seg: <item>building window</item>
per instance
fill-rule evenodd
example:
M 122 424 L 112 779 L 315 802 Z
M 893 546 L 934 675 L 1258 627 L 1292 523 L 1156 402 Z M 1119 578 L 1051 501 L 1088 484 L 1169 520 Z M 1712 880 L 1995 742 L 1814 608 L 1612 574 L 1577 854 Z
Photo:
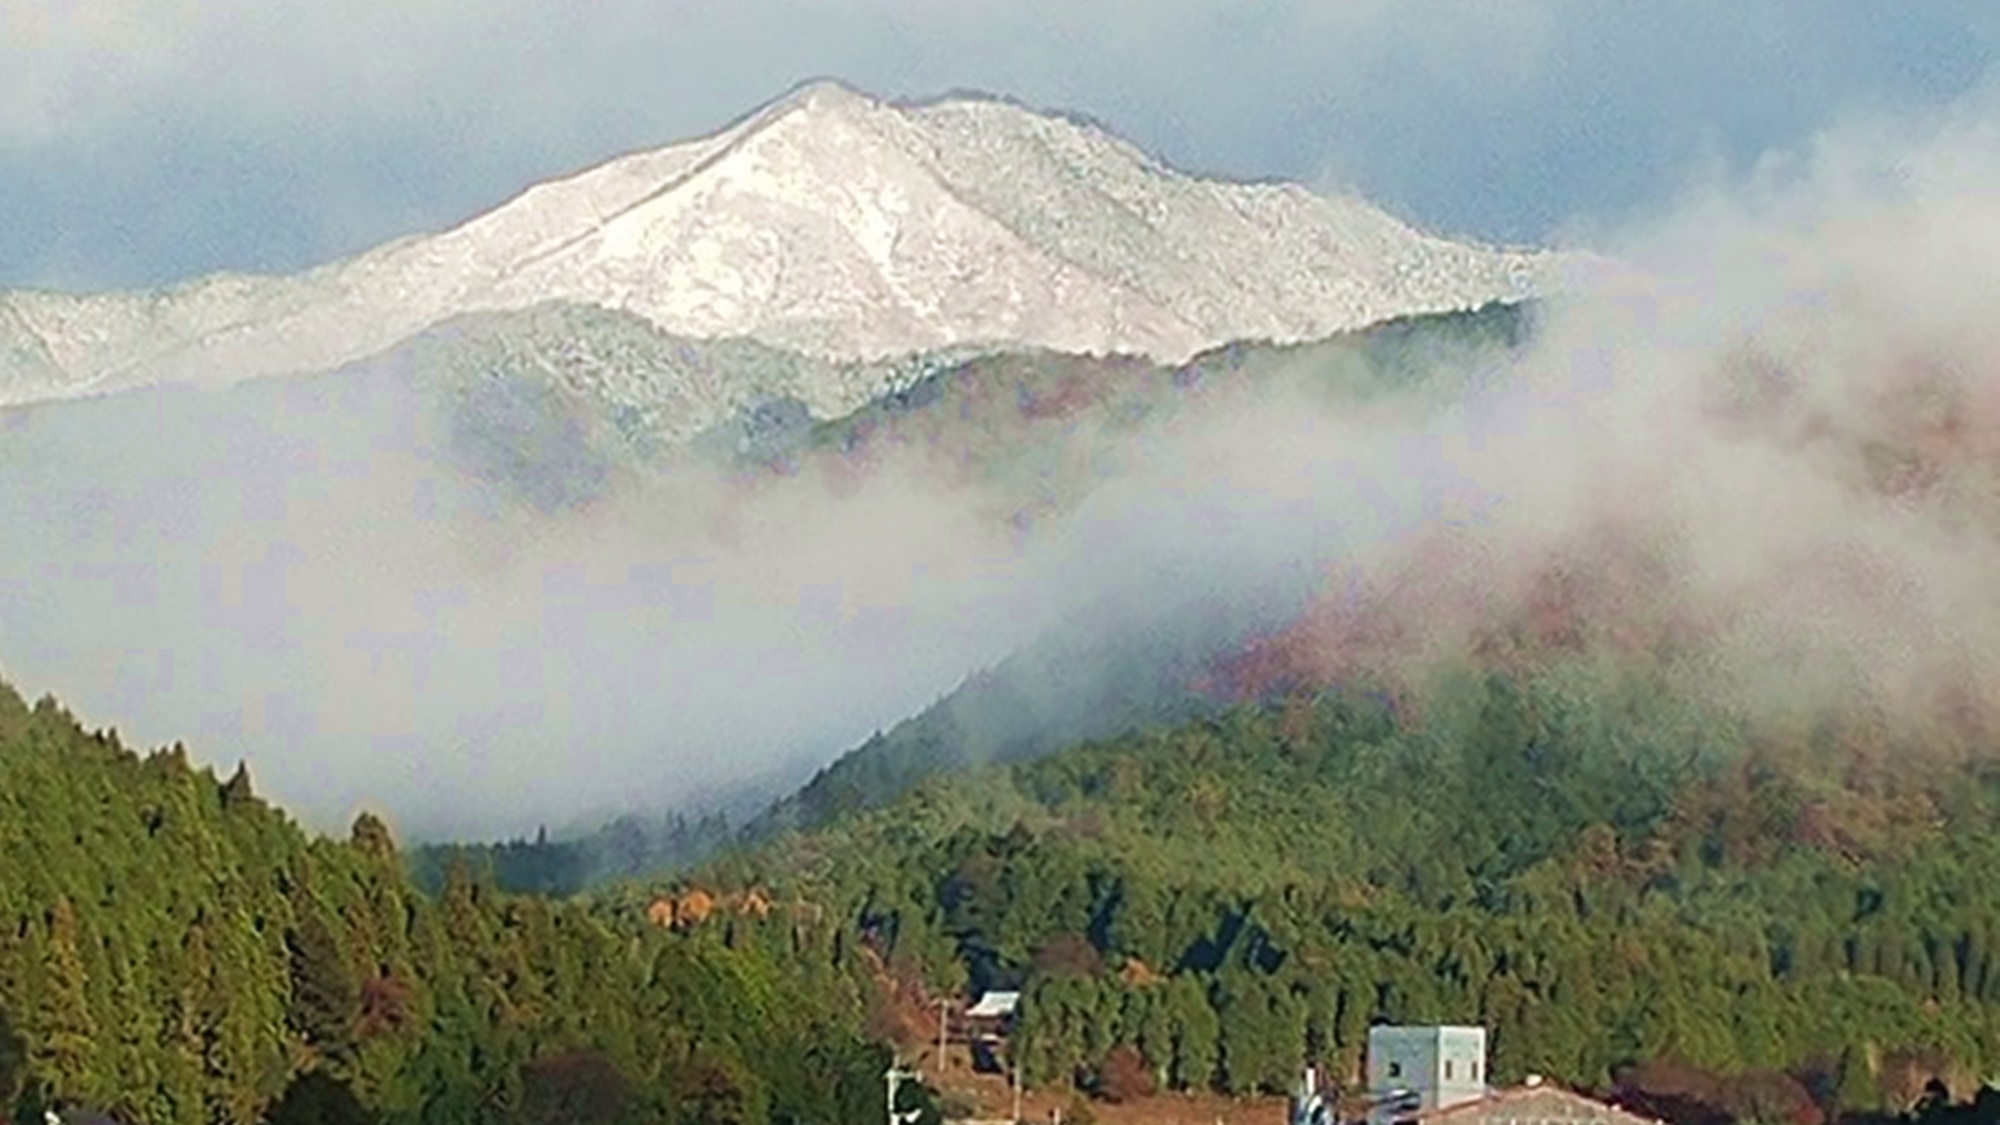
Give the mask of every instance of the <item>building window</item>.
M 1444 1078 L 1448 1081 L 1454 1080 L 1454 1064 L 1452 1060 L 1447 1059 L 1444 1063 Z
M 1387 1069 L 1387 1076 L 1391 1078 L 1398 1078 L 1402 1076 L 1402 1070 L 1400 1061 L 1389 1061 Z

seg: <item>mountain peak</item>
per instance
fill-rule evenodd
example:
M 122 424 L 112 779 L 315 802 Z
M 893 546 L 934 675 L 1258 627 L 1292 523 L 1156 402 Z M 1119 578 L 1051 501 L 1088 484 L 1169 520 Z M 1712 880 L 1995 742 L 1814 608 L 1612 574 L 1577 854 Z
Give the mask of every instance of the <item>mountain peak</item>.
M 259 375 L 328 369 L 385 349 L 453 316 L 563 302 L 633 313 L 669 333 L 696 338 L 745 337 L 828 361 L 873 360 L 925 351 L 1025 347 L 1079 353 L 1136 353 L 1171 362 L 1234 339 L 1301 341 L 1407 314 L 1468 307 L 1537 293 L 1555 273 L 1552 255 L 1457 244 L 1422 234 L 1359 201 L 1178 174 L 1095 122 L 1031 109 L 1003 96 L 958 94 L 927 101 L 887 102 L 831 78 L 807 80 L 725 129 L 534 186 L 501 207 L 439 234 L 407 238 L 295 277 L 213 279 L 157 293 L 78 297 L 0 293 L 0 404 L 167 382 L 224 383 Z
M 772 108 L 820 110 L 870 106 L 877 103 L 877 99 L 835 78 L 821 77 L 807 80 L 796 85 L 768 105 Z

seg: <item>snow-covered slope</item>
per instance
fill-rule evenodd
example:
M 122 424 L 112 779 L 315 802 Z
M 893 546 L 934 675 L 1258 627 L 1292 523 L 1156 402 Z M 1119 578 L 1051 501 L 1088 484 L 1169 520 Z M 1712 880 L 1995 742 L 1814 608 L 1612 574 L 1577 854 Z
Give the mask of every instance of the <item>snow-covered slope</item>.
M 157 383 L 222 384 L 260 375 L 328 369 L 376 352 L 455 315 L 560 301 L 627 311 L 684 337 L 740 336 L 834 362 L 976 346 L 1031 346 L 1086 353 L 1133 352 L 1172 362 L 1229 339 L 1310 339 L 1404 313 L 1464 307 L 1538 292 L 1553 275 L 1554 255 L 1466 246 L 1420 234 L 1359 200 L 1321 197 L 1295 185 L 1247 185 L 1186 177 L 1095 127 L 984 97 L 899 106 L 823 81 L 800 88 L 713 136 L 623 158 L 531 189 L 497 209 L 441 234 L 406 238 L 293 277 L 216 276 L 164 291 L 82 296 L 30 292 L 0 293 L 0 403 L 73 396 Z M 851 410 L 876 389 L 841 381 L 801 395 L 822 414 Z

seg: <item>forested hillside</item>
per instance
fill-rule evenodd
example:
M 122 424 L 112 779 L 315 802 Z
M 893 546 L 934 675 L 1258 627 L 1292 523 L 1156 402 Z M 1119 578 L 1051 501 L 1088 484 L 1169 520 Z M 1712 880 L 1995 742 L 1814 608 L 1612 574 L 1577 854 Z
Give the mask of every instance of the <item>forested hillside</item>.
M 865 475 L 883 463 L 920 464 L 987 499 L 991 518 L 1014 521 L 1026 531 L 1075 507 L 1092 489 L 1124 470 L 1120 441 L 1186 416 L 1228 407 L 1233 397 L 1302 389 L 1341 410 L 1389 395 L 1431 395 L 1444 402 L 1530 337 L 1534 305 L 1495 303 L 1473 311 L 1407 317 L 1304 345 L 1239 344 L 1213 350 L 1174 368 L 1129 357 L 1098 358 L 1040 353 L 994 355 L 953 363 L 847 417 L 819 423 L 776 408 L 708 435 L 702 448 L 731 456 L 748 481 L 773 472 Z M 1259 589 L 1258 614 L 1208 598 L 1137 597 L 1096 608 L 991 668 L 978 671 L 933 705 L 839 755 L 799 789 L 730 808 L 626 817 L 582 837 L 424 847 L 415 854 L 420 878 L 436 886 L 447 858 L 461 858 L 490 871 L 509 889 L 566 895 L 603 881 L 686 867 L 733 843 L 750 843 L 881 805 L 928 777 L 982 765 L 1023 760 L 1129 729 L 1185 720 L 1215 703 L 1200 685 L 1221 654 L 1233 654 L 1246 633 L 1278 624 L 1272 608 L 1289 606 L 1284 590 Z
M 695 932 L 615 924 L 576 906 L 505 894 L 457 872 L 434 900 L 412 889 L 386 826 L 364 814 L 346 841 L 312 839 L 254 794 L 246 772 L 221 782 L 176 748 L 141 756 L 84 729 L 51 700 L 31 707 L 0 687 L 0 1118 L 36 1122 L 44 1105 L 97 1108 L 134 1124 L 227 1125 L 252 1122 L 814 1122 L 871 1120 L 880 1110 L 885 1053 L 862 1037 L 870 970 L 834 926 L 800 910 L 749 912 Z
M 1171 730 L 1134 734 L 1006 769 L 931 780 L 888 808 L 725 861 L 695 882 L 787 887 L 837 908 L 909 983 L 943 995 L 1009 985 L 1026 989 L 1018 1049 L 1031 1083 L 1096 1085 L 1140 1059 L 1147 1086 L 1281 1092 L 1309 1059 L 1354 1082 L 1372 1020 L 1480 1022 L 1493 1029 L 1496 1078 L 1513 1082 L 1534 1071 L 1591 1089 L 1687 1069 L 1735 1077 L 1761 1118 L 1907 1105 L 1931 1076 L 1967 1081 L 1990 1072 L 2000 1023 L 1999 768 L 1882 733 L 1861 714 L 1791 731 L 1745 721 L 1671 693 L 1647 670 L 1577 661 L 1506 675 L 1465 666 L 1420 699 L 1336 691 L 1243 707 Z

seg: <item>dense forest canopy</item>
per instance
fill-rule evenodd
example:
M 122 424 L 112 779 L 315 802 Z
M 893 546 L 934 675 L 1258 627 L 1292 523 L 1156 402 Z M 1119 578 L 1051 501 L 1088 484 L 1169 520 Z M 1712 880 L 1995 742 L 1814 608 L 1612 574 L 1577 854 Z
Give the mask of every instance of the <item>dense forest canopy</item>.
M 174 747 L 141 757 L 61 710 L 0 693 L 0 1016 L 0 1097 L 20 1115 L 53 1103 L 102 1107 L 131 1121 L 801 1121 L 873 1119 L 898 1022 L 884 1000 L 1022 988 L 1024 1017 L 1009 1049 L 1037 1089 L 1283 1091 L 1308 1060 L 1352 1087 L 1368 1025 L 1377 1021 L 1478 1021 L 1492 1028 L 1498 1081 L 1535 1073 L 1633 1098 L 1707 1089 L 1743 1120 L 1910 1107 L 1934 1078 L 1964 1093 L 1988 1073 L 2000 1025 L 1998 768 L 1988 759 L 1889 734 L 1862 713 L 1783 731 L 1670 692 L 1631 666 L 1564 659 L 1508 673 L 1464 665 L 1413 695 L 1355 689 L 1297 693 L 1015 764 L 926 780 L 904 798 L 734 852 L 669 885 L 627 884 L 569 903 L 502 892 L 468 865 L 450 865 L 436 898 L 415 891 L 385 825 L 364 815 L 346 840 L 311 839 L 255 795 L 245 770 L 220 780 Z
M 1905 1109 L 1932 1077 L 1965 1092 L 1991 1069 L 2000 1022 L 2000 901 L 1989 874 L 2000 861 L 2000 765 L 1883 734 L 1860 713 L 1784 731 L 1668 691 L 1643 670 L 1575 659 L 1506 674 L 1470 665 L 1446 671 L 1420 696 L 1328 690 L 1243 706 L 1175 728 L 1138 732 L 1013 767 L 927 781 L 901 802 L 719 861 L 696 882 L 777 887 L 837 907 L 905 980 L 942 995 L 1021 987 L 1024 1013 L 1015 1046 L 1030 1082 L 1096 1088 L 1138 1059 L 1151 1087 L 1282 1093 L 1306 1060 L 1353 1086 L 1368 1025 L 1380 1021 L 1483 1023 L 1492 1029 L 1497 1080 L 1539 1073 L 1592 1090 L 1687 1072 L 1739 1077 L 1739 1097 L 1793 1098 L 1785 1113 Z
M 246 1125 L 251 1122 L 752 1122 L 859 1121 L 880 1113 L 886 1052 L 862 1034 L 872 988 L 869 962 L 826 920 L 796 912 L 746 913 L 695 933 L 623 925 L 582 906 L 505 893 L 458 867 L 434 899 L 416 891 L 384 823 L 364 814 L 345 841 L 309 837 L 254 794 L 247 770 L 223 780 L 192 767 L 180 746 L 140 756 L 107 733 L 89 733 L 52 700 L 30 706 L 0 687 L 0 1118 L 38 1122 L 42 1106 L 89 1107 L 147 1125 Z

